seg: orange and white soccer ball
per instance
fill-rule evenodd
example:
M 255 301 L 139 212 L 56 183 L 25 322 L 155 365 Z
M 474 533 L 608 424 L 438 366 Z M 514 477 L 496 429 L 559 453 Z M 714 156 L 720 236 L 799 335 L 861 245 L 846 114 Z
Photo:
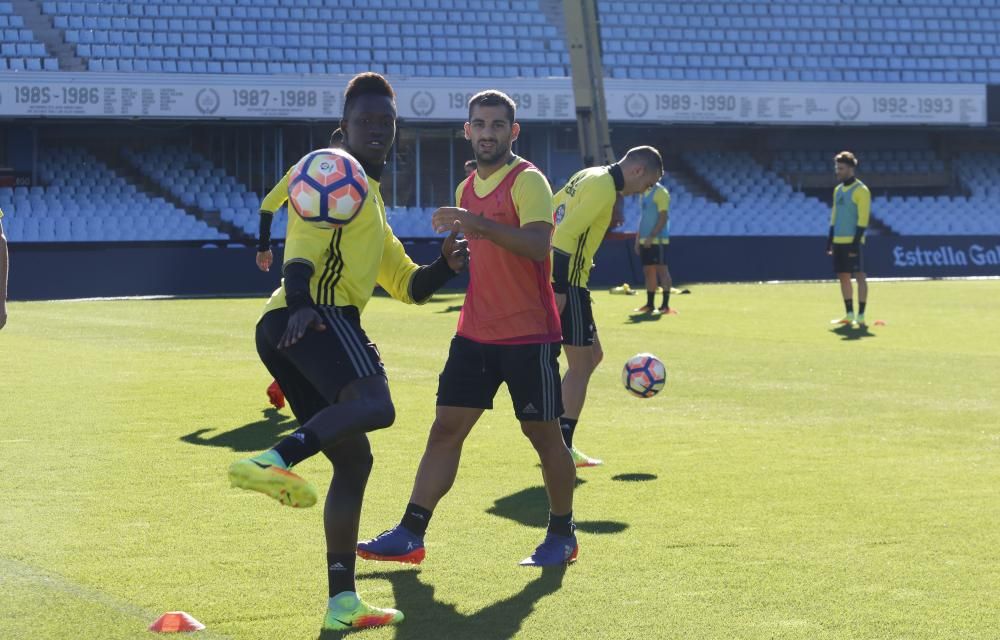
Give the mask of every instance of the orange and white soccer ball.
M 667 378 L 666 368 L 663 362 L 655 356 L 649 353 L 640 353 L 629 359 L 624 366 L 622 374 L 622 381 L 626 390 L 638 397 L 649 398 L 657 394 L 664 388 Z
M 355 158 L 344 150 L 328 148 L 314 151 L 303 157 L 293 168 L 289 176 L 288 199 L 292 208 L 301 219 L 320 228 L 328 229 L 342 226 L 352 221 L 360 212 L 368 193 L 368 182 L 363 168 Z

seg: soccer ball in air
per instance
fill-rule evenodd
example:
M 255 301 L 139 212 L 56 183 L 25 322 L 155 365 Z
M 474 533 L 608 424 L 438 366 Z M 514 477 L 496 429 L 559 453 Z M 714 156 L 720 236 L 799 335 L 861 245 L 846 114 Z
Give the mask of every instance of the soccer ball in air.
M 347 224 L 357 216 L 363 205 L 368 192 L 367 177 L 359 162 L 346 151 L 328 148 L 314 151 L 306 155 L 294 166 L 289 175 L 288 198 L 292 207 L 301 219 L 320 228 L 329 229 Z
M 627 361 L 622 372 L 622 381 L 625 389 L 634 395 L 641 398 L 649 398 L 655 395 L 664 388 L 667 376 L 665 366 L 661 360 L 649 353 L 641 353 L 634 356 Z

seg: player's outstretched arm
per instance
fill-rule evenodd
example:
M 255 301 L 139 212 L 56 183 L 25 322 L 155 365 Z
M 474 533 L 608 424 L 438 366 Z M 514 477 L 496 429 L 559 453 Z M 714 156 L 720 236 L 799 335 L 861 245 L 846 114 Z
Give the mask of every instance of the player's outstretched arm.
M 406 254 L 402 244 L 387 226 L 382 258 L 377 283 L 394 298 L 409 304 L 421 304 L 425 302 L 454 276 L 466 268 L 468 261 L 467 241 L 458 239 L 458 224 L 452 230 L 442 244 L 441 255 L 429 265 L 419 266 Z
M 497 223 L 457 207 L 442 207 L 435 211 L 432 217 L 432 225 L 436 232 L 440 233 L 453 229 L 456 222 L 463 233 L 470 237 L 482 237 L 513 253 L 538 261 L 545 260 L 549 255 L 551 244 L 552 224 L 547 222 L 530 222 L 520 227 L 514 227 Z

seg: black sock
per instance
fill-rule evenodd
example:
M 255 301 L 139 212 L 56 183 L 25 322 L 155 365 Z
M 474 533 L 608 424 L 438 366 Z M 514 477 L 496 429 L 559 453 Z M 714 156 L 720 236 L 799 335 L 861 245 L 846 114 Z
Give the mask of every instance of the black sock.
M 663 295 L 663 302 L 661 308 L 669 309 L 669 302 L 670 292 L 669 287 L 664 287 L 662 297 Z
M 402 526 L 416 535 L 422 538 L 425 534 L 430 519 L 432 515 L 432 511 L 410 502 L 407 506 L 406 511 L 401 522 Z
M 655 291 L 647 291 L 647 302 L 646 306 L 653 308 L 655 300 Z
M 851 299 L 845 299 L 844 301 L 845 305 L 846 313 L 851 314 L 853 313 L 853 300 Z
M 860 315 L 864 315 L 866 307 L 866 301 L 862 301 L 860 302 L 859 303 L 859 313 Z
M 548 531 L 550 533 L 566 537 L 573 535 L 572 512 L 562 516 L 558 516 L 550 512 L 549 518 Z
M 328 573 L 329 595 L 331 598 L 344 591 L 356 592 L 355 577 L 356 553 L 332 553 L 328 552 L 326 555 L 328 567 Z
M 304 428 L 300 428 L 279 442 L 273 449 L 279 454 L 286 464 L 290 467 L 318 453 L 321 448 L 319 440 L 313 432 Z
M 559 420 L 563 439 L 568 449 L 573 447 L 573 438 L 578 419 L 573 419 L 562 417 Z

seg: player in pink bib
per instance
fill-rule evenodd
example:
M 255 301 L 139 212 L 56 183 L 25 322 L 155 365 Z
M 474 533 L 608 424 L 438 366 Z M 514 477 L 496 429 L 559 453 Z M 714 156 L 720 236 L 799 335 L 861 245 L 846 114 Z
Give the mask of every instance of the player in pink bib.
M 562 335 L 559 316 L 550 282 L 550 251 L 553 226 L 552 192 L 545 177 L 530 163 L 510 152 L 519 132 L 513 100 L 499 91 L 485 91 L 470 99 L 466 136 L 472 143 L 478 169 L 458 186 L 455 199 L 461 206 L 440 208 L 431 219 L 437 232 L 458 225 L 469 240 L 470 283 L 448 359 L 439 380 L 436 415 L 405 514 L 400 524 L 371 540 L 357 544 L 359 557 L 419 564 L 425 556 L 423 539 L 434 508 L 449 490 L 456 478 L 463 442 L 485 410 L 493 408 L 493 399 L 501 384 L 506 384 L 523 432 L 539 454 L 550 507 L 547 537 L 521 565 L 550 566 L 573 562 L 579 552 L 571 513 L 576 468 L 561 435 L 558 420 L 563 411 L 558 360 Z

